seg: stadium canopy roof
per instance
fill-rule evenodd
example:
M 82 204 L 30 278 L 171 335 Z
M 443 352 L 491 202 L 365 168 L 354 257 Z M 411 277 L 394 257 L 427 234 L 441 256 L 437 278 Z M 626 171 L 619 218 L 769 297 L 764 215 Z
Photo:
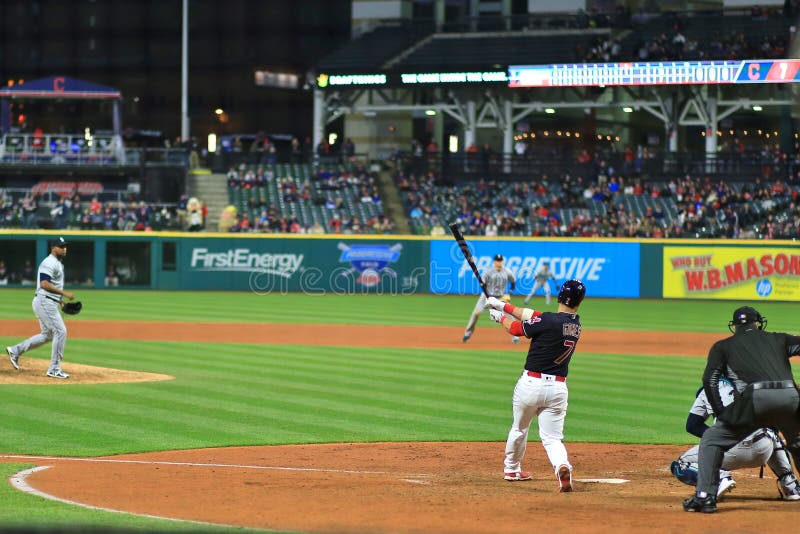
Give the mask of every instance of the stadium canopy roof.
M 10 100 L 21 99 L 71 99 L 94 100 L 113 100 L 113 107 L 112 114 L 114 135 L 119 136 L 121 132 L 121 117 L 119 103 L 121 99 L 121 94 L 120 90 L 91 82 L 63 76 L 55 76 L 47 78 L 37 79 L 14 86 L 0 89 L 0 132 L 8 135 L 11 125 Z
M 121 92 L 117 89 L 87 81 L 61 76 L 56 76 L 30 81 L 14 86 L 0 89 L 0 98 L 32 98 L 55 99 L 65 98 L 88 99 L 112 99 L 121 97 Z

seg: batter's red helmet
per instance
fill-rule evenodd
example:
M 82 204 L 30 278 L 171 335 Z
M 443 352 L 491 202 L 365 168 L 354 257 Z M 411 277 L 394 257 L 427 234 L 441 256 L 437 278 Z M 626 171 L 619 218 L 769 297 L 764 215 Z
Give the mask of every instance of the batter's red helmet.
M 562 285 L 557 298 L 557 301 L 571 308 L 577 308 L 581 303 L 585 296 L 586 291 L 585 286 L 580 280 L 572 279 L 565 282 Z

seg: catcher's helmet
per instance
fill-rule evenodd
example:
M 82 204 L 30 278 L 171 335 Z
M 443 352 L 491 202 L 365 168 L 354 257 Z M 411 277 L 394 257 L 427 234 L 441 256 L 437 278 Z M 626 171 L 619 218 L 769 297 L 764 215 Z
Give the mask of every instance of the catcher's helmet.
M 757 310 L 749 306 L 743 306 L 734 310 L 732 319 L 728 324 L 729 330 L 734 331 L 734 327 L 755 323 L 760 330 L 765 330 L 767 323 L 767 319 L 760 314 Z
M 585 286 L 580 280 L 572 279 L 563 283 L 559 292 L 557 299 L 557 301 L 571 308 L 577 308 L 581 303 L 585 296 L 586 291 Z

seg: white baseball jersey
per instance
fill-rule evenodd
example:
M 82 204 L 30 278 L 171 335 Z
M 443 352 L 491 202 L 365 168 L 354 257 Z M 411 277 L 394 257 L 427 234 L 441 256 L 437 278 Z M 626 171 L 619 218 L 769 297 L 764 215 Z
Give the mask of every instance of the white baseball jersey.
M 483 277 L 489 296 L 499 297 L 506 293 L 507 286 L 508 282 L 515 283 L 515 277 L 511 271 L 504 267 L 504 268 L 498 271 L 493 268 L 484 272 Z
M 549 267 L 542 265 L 536 272 L 534 276 L 535 280 L 540 283 L 548 282 L 548 279 L 554 279 L 553 273 L 549 269 Z
M 708 400 L 704 390 L 701 389 L 690 410 L 690 413 L 695 414 L 705 419 L 714 415 L 713 410 Z M 718 384 L 718 389 L 724 406 L 730 405 L 734 400 L 734 387 L 726 380 L 720 380 Z M 752 433 L 745 439 L 749 439 L 753 435 L 763 430 L 759 429 Z
M 707 398 L 705 391 L 701 389 L 694 402 L 689 412 L 705 419 L 715 414 Z M 724 406 L 730 405 L 734 399 L 734 391 L 732 385 L 728 382 L 724 380 L 720 380 L 718 386 L 719 391 Z
M 49 292 L 40 287 L 40 282 L 43 278 L 43 275 L 48 278 L 50 283 L 57 288 L 63 290 L 64 284 L 64 273 L 63 264 L 56 257 L 51 254 L 44 259 L 39 266 L 37 276 L 37 286 L 36 295 L 44 295 L 52 299 L 61 300 L 61 295 Z

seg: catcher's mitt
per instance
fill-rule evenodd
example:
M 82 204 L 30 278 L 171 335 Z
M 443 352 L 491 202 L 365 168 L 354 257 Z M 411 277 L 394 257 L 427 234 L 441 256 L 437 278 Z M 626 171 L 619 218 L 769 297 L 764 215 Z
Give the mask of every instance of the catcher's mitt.
M 82 304 L 79 300 L 75 302 L 70 302 L 63 305 L 62 310 L 65 314 L 73 315 L 77 315 L 82 309 Z

